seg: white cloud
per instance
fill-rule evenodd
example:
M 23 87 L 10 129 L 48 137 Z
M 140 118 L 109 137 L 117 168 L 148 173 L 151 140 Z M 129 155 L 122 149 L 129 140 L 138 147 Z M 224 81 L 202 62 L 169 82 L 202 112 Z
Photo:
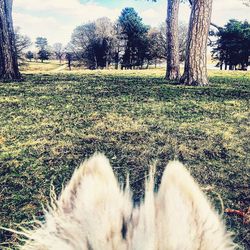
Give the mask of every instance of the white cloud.
M 122 8 L 117 8 L 105 7 L 104 5 L 96 4 L 94 0 L 81 5 L 80 0 L 14 0 L 13 12 L 14 24 L 21 27 L 21 32 L 26 34 L 31 37 L 33 41 L 38 36 L 43 36 L 47 37 L 50 43 L 61 42 L 65 44 L 70 40 L 71 33 L 76 26 L 89 21 L 105 16 L 109 17 L 111 20 L 115 20 L 120 14 Z M 223 25 L 231 18 L 235 18 L 241 20 L 249 19 L 249 14 L 250 8 L 245 7 L 239 0 L 216 0 L 214 2 L 212 20 L 215 23 L 219 25 Z M 136 9 L 142 17 L 144 22 L 152 26 L 156 26 L 165 21 L 166 15 L 166 0 L 159 0 L 157 3 L 148 6 L 153 6 L 148 8 L 143 6 Z M 188 4 L 181 4 L 180 9 L 180 21 L 188 23 L 190 9 Z M 124 4 L 123 0 L 120 5 Z M 135 4 L 139 4 L 135 0 Z
M 49 38 L 48 39 L 50 44 L 52 44 L 58 42 L 63 42 L 65 45 L 69 40 L 74 26 L 70 25 L 62 25 L 62 23 L 55 18 L 53 17 L 42 17 L 44 18 L 37 17 L 27 14 L 18 13 L 14 12 L 13 14 L 14 18 L 14 22 L 15 26 L 19 26 L 21 29 L 21 33 L 28 35 L 32 40 L 34 42 L 36 38 L 37 37 L 41 36 Z
M 14 0 L 13 13 L 14 25 L 21 27 L 21 32 L 28 35 L 34 41 L 36 37 L 41 36 L 47 37 L 50 43 L 61 42 L 65 44 L 69 42 L 72 31 L 76 26 L 103 16 L 108 16 L 111 20 L 115 20 L 121 11 L 118 9 L 112 9 L 97 5 L 93 3 L 82 4 L 77 0 Z
M 148 24 L 152 26 L 156 26 L 161 23 L 165 21 L 166 17 L 166 13 L 157 9 L 148 9 L 146 10 L 141 12 L 140 15 L 143 19 L 144 23 Z
M 242 21 L 247 20 L 249 21 L 250 14 L 250 8 L 243 5 L 241 1 L 237 0 L 226 0 L 228 1 L 222 0 L 216 0 L 218 1 L 214 1 L 213 5 L 212 20 L 215 23 L 222 26 L 226 24 L 229 19 L 237 19 Z
M 20 10 L 27 11 L 37 12 L 45 14 L 48 13 L 48 14 L 53 13 L 57 15 L 60 15 L 66 19 L 72 18 L 77 19 L 81 19 L 81 21 L 86 21 L 95 19 L 103 16 L 107 16 L 111 19 L 115 19 L 118 15 L 120 11 L 119 9 L 112 9 L 90 2 L 85 4 L 81 4 L 79 0 L 14 0 L 14 8 L 19 8 Z

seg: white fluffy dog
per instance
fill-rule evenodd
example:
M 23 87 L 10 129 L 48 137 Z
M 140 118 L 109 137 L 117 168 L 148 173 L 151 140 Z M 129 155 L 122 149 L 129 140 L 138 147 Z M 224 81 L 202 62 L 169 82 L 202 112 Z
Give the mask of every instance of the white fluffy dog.
M 84 163 L 74 173 L 70 181 L 53 207 L 46 215 L 46 221 L 39 228 L 24 233 L 29 239 L 21 249 L 28 250 L 128 250 L 220 250 L 235 248 L 220 218 L 211 207 L 207 199 L 182 164 L 178 162 L 172 162 L 168 164 L 162 178 L 161 184 L 157 193 L 154 192 L 154 168 L 150 169 L 149 177 L 145 184 L 145 199 L 140 206 L 134 208 L 128 182 L 125 189 L 121 188 L 106 157 L 101 154 L 97 154 Z

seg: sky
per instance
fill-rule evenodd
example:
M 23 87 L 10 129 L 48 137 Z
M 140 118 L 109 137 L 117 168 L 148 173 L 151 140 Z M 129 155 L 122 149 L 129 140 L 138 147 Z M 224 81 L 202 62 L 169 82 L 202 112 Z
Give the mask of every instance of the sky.
M 34 43 L 36 37 L 41 36 L 46 37 L 50 45 L 52 45 L 57 42 L 62 42 L 65 46 L 70 40 L 71 35 L 75 27 L 82 24 L 96 19 L 105 16 L 109 17 L 111 20 L 115 21 L 120 14 L 122 9 L 126 7 L 133 7 L 143 19 L 144 23 L 156 27 L 166 20 L 166 4 L 167 0 L 158 0 L 155 2 L 144 0 L 13 0 L 13 14 L 14 26 L 17 26 L 21 28 L 21 33 L 29 36 Z M 226 24 L 229 19 L 237 19 L 242 21 L 246 20 L 250 21 L 250 8 L 243 5 L 240 0 L 214 0 L 213 6 L 212 21 L 218 25 L 222 26 Z M 188 24 L 190 9 L 188 4 L 181 4 L 180 9 L 180 21 Z

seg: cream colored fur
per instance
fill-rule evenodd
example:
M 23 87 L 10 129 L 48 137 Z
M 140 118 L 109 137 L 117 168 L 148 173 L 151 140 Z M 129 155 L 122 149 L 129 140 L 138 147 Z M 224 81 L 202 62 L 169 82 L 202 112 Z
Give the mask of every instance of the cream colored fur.
M 168 164 L 162 178 L 161 184 L 158 192 L 154 194 L 154 168 L 150 169 L 149 177 L 146 181 L 145 188 L 145 199 L 139 207 L 134 207 L 131 200 L 131 196 L 128 183 L 124 191 L 120 186 L 106 157 L 100 154 L 96 154 L 77 169 L 56 203 L 56 206 L 47 213 L 45 223 L 39 228 L 25 234 L 29 239 L 21 249 L 26 250 L 128 250 L 213 250 L 235 249 L 234 246 L 221 220 L 211 207 L 208 201 L 183 165 L 178 162 L 172 162 Z

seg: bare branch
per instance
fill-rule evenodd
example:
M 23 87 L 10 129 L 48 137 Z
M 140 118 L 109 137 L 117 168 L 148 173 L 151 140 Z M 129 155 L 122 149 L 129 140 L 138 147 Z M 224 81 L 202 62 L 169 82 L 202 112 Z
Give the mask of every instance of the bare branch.
M 219 30 L 223 28 L 211 22 L 210 25 L 211 26 L 212 26 L 218 29 Z

